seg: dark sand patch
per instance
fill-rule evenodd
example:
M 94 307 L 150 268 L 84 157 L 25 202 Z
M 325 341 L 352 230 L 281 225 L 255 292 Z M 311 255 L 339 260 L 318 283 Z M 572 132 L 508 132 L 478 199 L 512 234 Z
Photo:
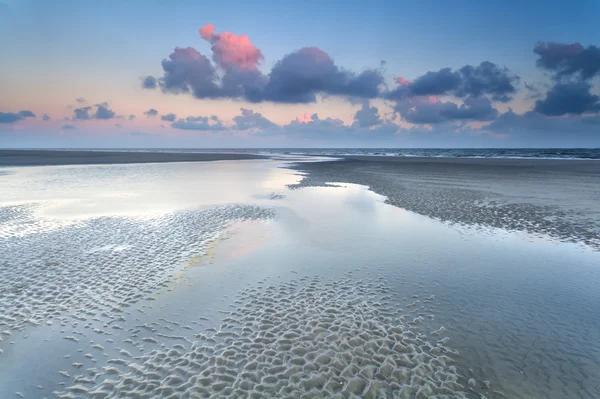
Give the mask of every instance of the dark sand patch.
M 0 166 L 30 166 L 63 165 L 104 164 L 156 163 L 161 162 L 190 162 L 209 161 L 232 160 L 265 159 L 265 157 L 251 154 L 221 153 L 181 153 L 147 152 L 103 151 L 47 150 L 0 150 Z
M 547 235 L 567 242 L 581 242 L 600 250 L 600 163 L 595 161 L 500 159 L 364 157 L 348 157 L 340 161 L 296 164 L 292 168 L 309 174 L 302 182 L 292 187 L 322 186 L 330 182 L 344 182 L 365 185 L 378 194 L 386 196 L 388 203 L 427 216 L 454 223 L 473 225 L 480 225 Z

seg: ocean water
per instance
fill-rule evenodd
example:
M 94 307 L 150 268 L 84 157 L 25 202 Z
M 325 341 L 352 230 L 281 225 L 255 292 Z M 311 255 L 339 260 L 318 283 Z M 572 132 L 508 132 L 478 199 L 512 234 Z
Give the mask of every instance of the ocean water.
M 358 155 L 381 156 L 422 157 L 447 157 L 470 158 L 501 158 L 524 159 L 579 159 L 596 160 L 600 159 L 600 148 L 475 148 L 362 148 L 209 148 L 189 149 L 168 148 L 160 149 L 155 148 L 143 149 L 138 148 L 132 149 L 104 149 L 113 151 L 178 152 L 190 152 L 241 153 L 288 156 L 300 155 L 317 156 L 340 156 Z M 88 149 L 98 151 L 102 149 Z
M 8 168 L 0 178 L 1 192 L 0 213 L 0 397 L 195 397 L 401 397 L 425 397 L 437 394 L 461 398 L 592 398 L 600 396 L 600 290 L 600 253 L 589 248 L 522 233 L 463 226 L 451 226 L 383 203 L 385 199 L 363 187 L 338 182 L 338 187 L 286 188 L 303 178 L 275 159 L 231 162 Z

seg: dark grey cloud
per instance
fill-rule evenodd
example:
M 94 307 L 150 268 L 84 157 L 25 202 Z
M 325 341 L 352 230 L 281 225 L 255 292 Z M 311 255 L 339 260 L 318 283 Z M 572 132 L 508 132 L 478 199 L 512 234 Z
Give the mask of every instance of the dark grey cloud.
M 134 114 L 130 114 L 128 118 L 128 120 L 129 120 L 131 121 L 136 119 L 136 116 Z
M 23 111 L 19 111 L 19 115 L 24 118 L 28 117 L 32 117 L 35 118 L 36 116 L 32 111 L 28 110 L 21 110 Z
M 72 130 L 76 129 L 76 126 L 68 124 L 61 126 L 61 130 Z
M 457 90 L 460 86 L 462 82 L 461 74 L 457 71 L 452 71 L 451 68 L 444 68 L 436 72 L 429 71 L 420 77 L 416 79 L 409 85 L 404 86 L 412 96 L 442 95 Z
M 42 118 L 44 121 L 49 121 L 51 119 L 49 115 L 45 114 L 44 114 Z
M 600 147 L 600 115 L 565 115 L 561 117 L 546 116 L 531 110 L 523 114 L 518 114 L 509 110 L 483 129 L 506 136 L 505 141 L 513 145 L 526 146 L 540 146 L 540 142 L 544 147 L 570 147 L 574 145 L 592 147 Z
M 382 123 L 379 113 L 378 108 L 374 106 L 370 106 L 369 102 L 365 101 L 362 105 L 361 109 L 357 111 L 354 117 L 354 126 L 363 127 L 367 128 L 378 125 Z
M 490 100 L 484 97 L 467 97 L 462 105 L 458 106 L 455 102 L 423 102 L 415 104 L 414 107 L 407 110 L 402 115 L 408 122 L 416 124 L 436 124 L 445 122 L 460 121 L 488 121 L 492 120 L 498 115 L 498 111 L 492 107 Z
M 155 89 L 157 86 L 158 88 L 158 83 L 157 79 L 151 76 L 147 76 L 143 78 L 142 79 L 142 88 L 149 89 Z
M 505 67 L 501 67 L 489 61 L 484 61 L 477 66 L 467 65 L 455 71 L 450 68 L 444 68 L 436 72 L 428 72 L 411 82 L 399 78 L 402 84 L 385 95 L 389 99 L 397 101 L 411 97 L 437 95 L 450 95 L 462 98 L 470 96 L 487 96 L 495 101 L 508 102 L 516 91 L 516 85 L 520 78 L 512 73 Z
M 538 55 L 537 66 L 553 73 L 555 79 L 559 80 L 565 78 L 579 78 L 584 80 L 588 80 L 600 74 L 600 48 L 592 45 L 585 47 L 579 43 L 567 44 L 552 42 L 538 42 L 534 48 L 534 53 Z
M 534 110 L 544 115 L 553 116 L 559 116 L 567 114 L 574 114 L 595 113 L 600 111 L 600 97 L 591 93 L 591 85 L 586 82 L 580 81 L 574 81 L 576 82 L 558 83 L 548 91 L 545 99 L 536 101 Z
M 23 117 L 17 113 L 10 113 L 0 112 L 0 123 L 13 123 L 22 119 L 23 119 Z
M 260 113 L 254 112 L 252 109 L 240 108 L 241 114 L 234 117 L 233 120 L 238 130 L 259 129 L 268 129 L 277 128 L 280 127 L 266 118 Z
M 74 114 L 73 119 L 76 120 L 87 120 L 92 119 L 92 115 L 90 115 L 90 111 L 92 110 L 92 106 L 88 106 L 80 108 L 74 109 Z
M 376 70 L 368 70 L 358 74 L 348 71 L 337 66 L 328 54 L 317 48 L 312 47 L 302 49 L 286 56 L 275 64 L 270 73 L 268 81 L 262 94 L 262 98 L 254 100 L 264 100 L 287 103 L 306 103 L 315 102 L 318 94 L 358 97 L 359 98 L 374 98 L 380 95 L 380 87 L 384 80 L 382 74 Z
M 372 143 L 387 143 L 388 146 L 395 139 L 399 130 L 399 126 L 388 121 L 383 121 L 378 125 L 371 128 L 361 127 L 355 124 L 348 126 L 341 119 L 329 117 L 322 119 L 316 114 L 301 116 L 282 127 L 281 134 L 291 139 L 295 139 L 308 140 L 312 141 L 317 140 L 330 145 L 339 145 L 340 142 L 347 143 Z
M 153 117 L 157 115 L 158 115 L 158 111 L 156 109 L 152 108 L 147 111 L 144 112 L 144 114 L 148 117 Z
M 88 101 L 84 100 L 86 99 L 82 97 L 78 97 L 77 99 L 76 97 L 76 102 L 80 104 L 86 103 Z
M 161 120 L 165 121 L 174 122 L 177 118 L 176 114 L 170 113 L 162 116 L 161 115 Z
M 304 103 L 315 102 L 318 94 L 374 98 L 380 95 L 380 87 L 383 83 L 383 77 L 379 70 L 367 70 L 357 74 L 338 67 L 328 54 L 317 48 L 305 48 L 287 55 L 276 63 L 268 75 L 264 75 L 253 65 L 243 67 L 234 63 L 223 63 L 213 64 L 210 59 L 189 46 L 188 48 L 176 48 L 169 58 L 162 61 L 164 75 L 155 81 L 164 93 L 189 93 L 199 99 L 210 98 L 219 98 L 242 99 L 255 103 L 265 101 L 284 103 Z
M 543 89 L 539 84 L 533 83 L 524 82 L 524 86 L 525 88 L 528 92 L 527 99 L 536 99 L 542 97 L 542 89 Z
M 171 124 L 171 127 L 176 129 L 187 130 L 210 131 L 224 130 L 224 127 L 218 117 L 214 116 L 209 117 L 203 116 L 198 116 L 196 117 L 190 116 L 184 119 L 179 119 Z
M 108 103 L 95 104 L 96 110 L 97 111 L 93 112 L 93 106 L 87 106 L 79 108 L 74 109 L 74 113 L 73 120 L 88 120 L 95 119 L 106 120 L 115 118 L 116 116 L 115 112 L 108 108 Z
M 115 118 L 116 115 L 113 111 L 108 108 L 106 103 L 105 103 L 101 105 L 97 105 L 97 110 L 94 116 L 95 119 L 100 119 L 105 120 Z
M 8 112 L 0 112 L 0 123 L 13 123 L 19 121 L 28 117 L 35 117 L 35 115 L 32 111 L 28 110 L 22 110 L 16 113 Z
M 188 48 L 176 48 L 169 58 L 162 61 L 162 67 L 164 71 L 164 76 L 160 79 L 159 83 L 163 91 L 177 94 L 182 93 L 190 93 L 199 98 L 217 98 L 222 96 L 220 88 L 216 83 L 217 79 L 216 69 L 208 58 L 189 46 Z

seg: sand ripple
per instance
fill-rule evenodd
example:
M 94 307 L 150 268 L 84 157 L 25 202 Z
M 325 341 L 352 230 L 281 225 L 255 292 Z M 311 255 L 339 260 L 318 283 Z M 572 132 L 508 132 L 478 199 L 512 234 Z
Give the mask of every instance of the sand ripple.
M 334 398 L 466 398 L 466 381 L 461 380 L 450 356 L 455 352 L 440 342 L 432 341 L 414 327 L 402 323 L 404 310 L 389 303 L 389 289 L 381 278 L 368 283 L 350 277 L 322 283 L 318 278 L 305 278 L 277 285 L 247 288 L 237 297 L 235 309 L 228 314 L 218 329 L 207 329 L 195 335 L 195 342 L 187 347 L 181 344 L 160 348 L 140 357 L 109 360 L 110 365 L 96 375 L 97 385 L 84 387 L 76 385 L 61 393 L 55 393 L 58 397 L 131 398 L 227 397 Z
M 29 206 L 21 205 L 16 207 L 0 207 L 0 330 L 22 330 L 28 325 L 51 325 L 56 322 L 66 326 L 68 314 L 83 323 L 101 316 L 119 320 L 124 308 L 141 299 L 149 298 L 161 288 L 172 274 L 174 268 L 194 256 L 202 255 L 204 246 L 217 238 L 228 224 L 236 220 L 272 218 L 275 214 L 272 210 L 251 206 L 231 205 L 200 211 L 180 212 L 141 222 L 135 219 L 102 217 L 62 228 L 48 230 L 49 221 L 35 218 Z M 26 235 L 13 234 L 15 230 L 28 231 Z

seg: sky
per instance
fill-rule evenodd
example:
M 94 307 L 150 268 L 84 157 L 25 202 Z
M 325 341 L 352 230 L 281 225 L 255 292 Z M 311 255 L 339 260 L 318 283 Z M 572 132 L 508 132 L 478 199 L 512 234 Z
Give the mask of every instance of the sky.
M 361 1 L 347 0 L 287 2 L 264 1 L 112 0 L 0 0 L 0 148 L 33 148 L 332 147 L 600 147 L 600 3 L 596 0 L 575 0 L 567 2 L 529 1 Z

